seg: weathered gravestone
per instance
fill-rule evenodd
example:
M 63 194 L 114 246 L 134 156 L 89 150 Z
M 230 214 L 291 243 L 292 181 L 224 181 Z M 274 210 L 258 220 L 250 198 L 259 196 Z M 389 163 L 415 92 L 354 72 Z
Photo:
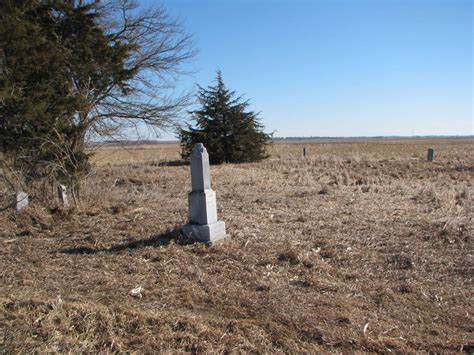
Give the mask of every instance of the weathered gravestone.
M 432 161 L 434 160 L 434 149 L 430 148 L 428 150 L 427 156 L 427 160 L 431 162 Z
M 27 207 L 29 203 L 28 194 L 24 192 L 20 191 L 15 194 L 15 208 L 18 212 L 19 211 Z
M 69 206 L 69 202 L 67 196 L 67 188 L 65 185 L 59 184 L 58 189 L 58 195 L 60 203 L 62 204 L 64 208 L 68 208 Z
M 191 154 L 190 158 L 192 189 L 188 196 L 189 208 L 189 223 L 183 226 L 183 233 L 198 241 L 210 243 L 226 238 L 225 225 L 224 221 L 218 221 L 217 217 L 216 194 L 211 188 L 209 158 L 206 148 L 199 142 L 194 148 Z

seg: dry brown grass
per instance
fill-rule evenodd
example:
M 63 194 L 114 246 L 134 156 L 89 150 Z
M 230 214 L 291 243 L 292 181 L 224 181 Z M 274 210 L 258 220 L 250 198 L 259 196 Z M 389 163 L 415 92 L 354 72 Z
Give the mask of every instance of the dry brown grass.
M 85 182 L 83 211 L 75 214 L 33 206 L 23 213 L 2 212 L 0 232 L 1 287 L 0 294 L 0 349 L 8 352 L 47 351 L 232 351 L 254 352 L 376 351 L 468 351 L 473 342 L 473 249 L 474 143 L 466 140 L 319 142 L 276 143 L 271 149 L 272 158 L 256 164 L 212 166 L 213 186 L 217 193 L 220 218 L 226 221 L 230 240 L 212 247 L 185 243 L 177 229 L 187 220 L 187 193 L 190 188 L 188 167 L 162 165 L 180 158 L 177 145 L 146 146 L 126 151 L 109 148 L 97 152 L 95 173 Z M 426 162 L 426 148 L 435 147 L 435 163 Z M 142 285 L 142 298 L 132 297 L 129 290 Z M 306 146 L 310 157 L 302 159 L 302 146 Z

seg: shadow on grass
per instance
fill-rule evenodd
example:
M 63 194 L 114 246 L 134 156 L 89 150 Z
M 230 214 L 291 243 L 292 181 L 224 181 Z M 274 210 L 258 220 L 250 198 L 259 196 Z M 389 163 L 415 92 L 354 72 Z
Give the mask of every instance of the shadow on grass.
M 172 166 L 170 167 L 177 166 L 184 166 L 189 165 L 189 161 L 181 160 L 173 160 L 171 161 L 165 161 L 158 163 L 158 166 Z
M 474 166 L 470 166 L 460 165 L 454 168 L 455 171 L 460 172 L 474 172 Z
M 157 247 L 167 245 L 173 242 L 180 244 L 189 244 L 193 242 L 183 236 L 180 229 L 174 229 L 159 235 L 150 236 L 150 238 L 137 240 L 112 246 L 107 248 L 92 248 L 87 246 L 83 246 L 61 249 L 55 252 L 70 254 L 94 254 L 103 252 L 106 253 L 116 253 L 124 251 L 147 247 Z

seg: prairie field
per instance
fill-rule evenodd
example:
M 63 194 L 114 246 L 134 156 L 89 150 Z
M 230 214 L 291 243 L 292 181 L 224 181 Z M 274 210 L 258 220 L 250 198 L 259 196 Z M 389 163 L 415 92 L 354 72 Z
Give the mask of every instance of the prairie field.
M 256 163 L 211 166 L 212 188 L 216 191 L 219 218 L 225 221 L 229 239 L 211 246 L 192 242 L 180 234 L 180 227 L 187 222 L 187 195 L 191 188 L 189 167 L 181 162 L 178 143 L 126 147 L 105 146 L 93 156 L 93 170 L 83 183 L 80 207 L 76 212 L 42 205 L 32 194 L 30 207 L 20 212 L 0 211 L 0 351 L 8 353 L 27 352 L 130 351 L 295 353 L 327 351 L 410 352 L 474 352 L 474 140 L 465 139 L 371 140 L 277 141 L 269 149 L 269 159 Z M 426 161 L 427 148 L 435 148 L 434 162 Z

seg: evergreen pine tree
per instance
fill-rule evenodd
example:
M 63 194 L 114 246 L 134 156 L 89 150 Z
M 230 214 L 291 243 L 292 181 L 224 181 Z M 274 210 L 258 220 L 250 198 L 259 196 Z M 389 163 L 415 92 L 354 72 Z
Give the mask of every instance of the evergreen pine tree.
M 235 91 L 228 90 L 223 81 L 221 72 L 217 70 L 216 85 L 206 88 L 200 87 L 197 96 L 202 108 L 189 112 L 196 123 L 196 128 L 189 126 L 187 130 L 180 130 L 180 136 L 183 158 L 188 158 L 193 148 L 196 143 L 203 143 L 208 150 L 211 164 L 219 164 L 225 162 L 238 163 L 262 160 L 267 157 L 265 148 L 272 136 L 263 132 L 263 125 L 259 122 L 257 113 L 245 110 L 249 107 L 249 101 L 236 96 Z
M 0 171 L 10 170 L 19 181 L 31 182 L 60 183 L 67 184 L 74 193 L 79 191 L 80 180 L 90 168 L 87 138 L 114 137 L 127 130 L 144 124 L 156 130 L 168 130 L 175 126 L 178 114 L 188 103 L 188 97 L 171 93 L 174 76 L 180 72 L 180 65 L 193 56 L 192 41 L 177 22 L 169 18 L 161 6 L 139 9 L 134 0 L 91 1 L 73 0 L 54 0 L 46 1 L 9 0 L 0 2 Z
M 88 5 L 75 8 L 60 1 L 44 2 L 10 2 L 0 5 L 1 14 L 0 37 L 1 58 L 0 89 L 0 145 L 4 154 L 26 181 L 52 178 L 70 186 L 75 195 L 78 191 L 78 181 L 89 169 L 88 156 L 85 149 L 85 136 L 87 128 L 79 117 L 88 106 L 87 99 L 76 90 L 85 81 L 99 92 L 103 92 L 106 85 L 112 81 L 121 83 L 132 76 L 123 66 L 127 53 L 127 46 L 120 43 L 110 47 L 110 40 L 97 23 L 97 16 Z

